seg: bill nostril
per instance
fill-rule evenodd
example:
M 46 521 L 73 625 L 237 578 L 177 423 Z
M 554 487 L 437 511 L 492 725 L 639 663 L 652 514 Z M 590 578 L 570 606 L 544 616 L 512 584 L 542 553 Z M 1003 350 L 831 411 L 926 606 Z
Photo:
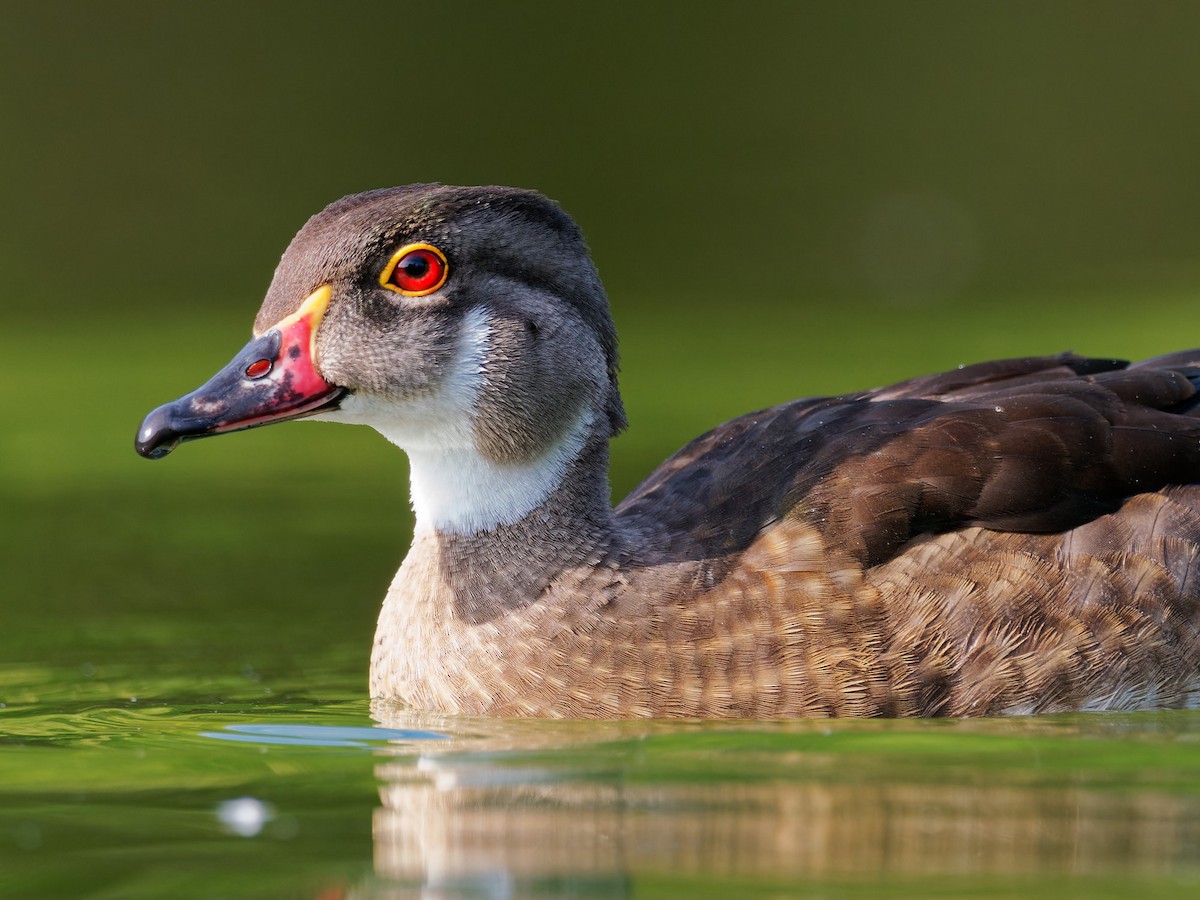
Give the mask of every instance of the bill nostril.
M 246 377 L 253 379 L 259 379 L 266 376 L 272 371 L 273 365 L 272 361 L 264 358 L 251 363 L 245 370 Z

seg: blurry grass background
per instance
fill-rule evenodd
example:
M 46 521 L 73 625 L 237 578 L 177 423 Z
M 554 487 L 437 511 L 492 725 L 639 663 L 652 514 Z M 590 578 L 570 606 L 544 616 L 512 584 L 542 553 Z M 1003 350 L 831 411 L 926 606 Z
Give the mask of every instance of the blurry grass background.
M 133 456 L 133 430 L 147 409 L 195 387 L 242 345 L 279 253 L 307 216 L 344 193 L 415 181 L 518 184 L 558 199 L 582 223 L 609 291 L 623 339 L 623 382 L 633 426 L 614 446 L 614 495 L 621 496 L 682 442 L 734 414 L 802 395 L 856 389 L 983 358 L 1061 351 L 1141 357 L 1200 342 L 1194 303 L 1200 292 L 1200 5 L 1184 2 L 668 3 L 132 2 L 9 2 L 0 7 L 0 530 L 7 621 L 0 644 L 6 662 L 129 658 L 132 672 L 150 649 L 176 648 L 182 671 L 201 673 L 253 655 L 267 631 L 295 650 L 300 679 L 318 643 L 362 661 L 378 601 L 408 539 L 404 457 L 367 431 L 299 423 L 191 445 L 156 465 Z

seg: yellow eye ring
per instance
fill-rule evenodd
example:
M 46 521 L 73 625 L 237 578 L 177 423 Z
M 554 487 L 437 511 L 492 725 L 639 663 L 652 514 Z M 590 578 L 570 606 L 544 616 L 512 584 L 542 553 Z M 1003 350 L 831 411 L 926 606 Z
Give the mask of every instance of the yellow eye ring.
M 449 266 L 446 256 L 436 247 L 427 243 L 413 243 L 402 247 L 394 253 L 382 271 L 379 280 L 383 287 L 409 297 L 425 296 L 439 290 L 449 277 Z

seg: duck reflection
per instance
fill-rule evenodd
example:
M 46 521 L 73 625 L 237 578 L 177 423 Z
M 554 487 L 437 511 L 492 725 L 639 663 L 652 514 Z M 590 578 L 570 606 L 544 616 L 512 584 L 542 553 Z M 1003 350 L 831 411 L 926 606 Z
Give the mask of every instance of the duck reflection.
M 1097 783 L 1062 765 L 1067 750 L 1055 750 L 1047 768 L 1038 764 L 1038 741 L 1030 742 L 1024 759 L 923 761 L 917 768 L 888 736 L 914 733 L 886 725 L 831 732 L 867 736 L 862 746 L 830 755 L 803 749 L 830 730 L 829 724 L 723 727 L 628 723 L 551 726 L 546 723 L 503 723 L 481 722 L 474 736 L 457 738 L 444 750 L 380 764 L 382 805 L 374 817 L 375 869 L 397 889 L 386 896 L 623 896 L 667 879 L 676 890 L 692 883 L 731 890 L 756 885 L 905 876 L 1022 876 L 1167 873 L 1200 867 L 1200 796 L 1172 791 L 1145 773 L 1145 786 Z M 462 733 L 472 725 L 398 713 L 385 716 L 388 726 Z M 1076 734 L 1087 725 L 1016 725 Z M 797 735 L 795 751 L 780 733 Z M 766 755 L 756 752 L 756 742 L 770 747 Z

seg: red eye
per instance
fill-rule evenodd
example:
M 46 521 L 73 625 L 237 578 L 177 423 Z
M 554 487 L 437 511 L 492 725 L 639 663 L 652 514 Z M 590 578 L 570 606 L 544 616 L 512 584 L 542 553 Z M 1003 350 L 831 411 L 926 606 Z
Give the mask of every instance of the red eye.
M 383 273 L 381 284 L 408 296 L 420 296 L 430 294 L 443 286 L 448 276 L 448 263 L 441 251 L 429 244 L 413 244 L 404 247 L 394 255 Z

